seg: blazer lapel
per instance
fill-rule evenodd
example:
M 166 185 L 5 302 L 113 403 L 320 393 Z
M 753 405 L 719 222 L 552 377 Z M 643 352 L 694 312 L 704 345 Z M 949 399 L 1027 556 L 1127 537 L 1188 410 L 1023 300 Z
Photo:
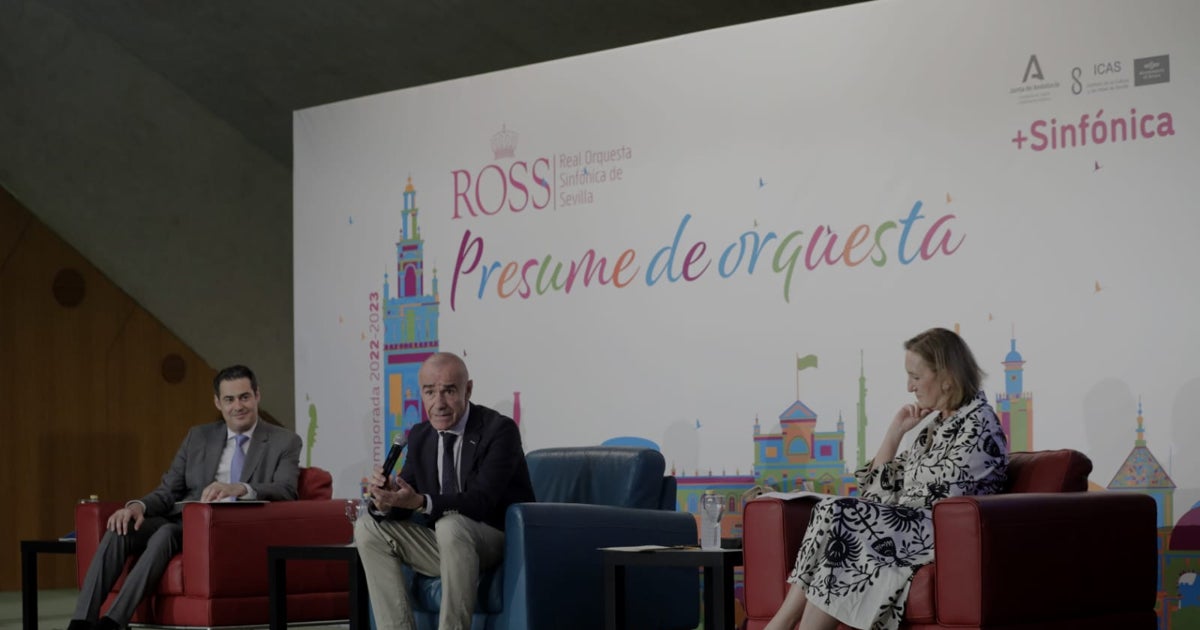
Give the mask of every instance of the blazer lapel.
M 255 434 L 249 446 L 243 466 L 241 479 L 230 481 L 234 483 L 250 481 L 252 476 L 263 461 L 268 447 L 269 437 L 268 429 L 266 431 L 264 426 L 258 426 L 255 430 Z M 260 418 L 257 422 L 261 425 L 265 425 L 265 421 Z
M 427 462 L 427 464 L 418 468 L 417 473 L 418 486 L 416 490 L 429 494 L 440 494 L 440 478 L 438 472 L 438 447 L 440 438 L 439 434 L 431 425 L 427 425 L 428 430 L 427 437 L 422 444 L 421 449 L 420 461 Z
M 215 480 L 221 457 L 226 443 L 227 429 L 224 423 L 215 424 L 206 442 L 203 462 L 204 482 L 205 486 Z
M 464 431 L 460 463 L 460 471 L 461 487 L 465 491 L 473 477 L 481 433 L 482 421 L 476 412 L 468 416 L 468 421 Z

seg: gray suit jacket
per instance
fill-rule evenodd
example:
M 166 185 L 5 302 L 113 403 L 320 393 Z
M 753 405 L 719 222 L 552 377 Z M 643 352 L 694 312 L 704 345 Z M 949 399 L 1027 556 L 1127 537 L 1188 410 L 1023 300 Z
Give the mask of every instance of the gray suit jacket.
M 226 442 L 227 429 L 223 420 L 191 428 L 176 454 L 170 467 L 163 476 L 159 487 L 139 500 L 145 504 L 145 516 L 162 516 L 180 512 L 182 508 L 178 501 L 198 500 L 204 488 L 214 481 L 220 459 Z M 269 424 L 260 418 L 248 447 L 241 481 L 249 484 L 261 500 L 293 500 L 297 498 L 298 463 L 301 444 L 299 436 L 292 431 Z

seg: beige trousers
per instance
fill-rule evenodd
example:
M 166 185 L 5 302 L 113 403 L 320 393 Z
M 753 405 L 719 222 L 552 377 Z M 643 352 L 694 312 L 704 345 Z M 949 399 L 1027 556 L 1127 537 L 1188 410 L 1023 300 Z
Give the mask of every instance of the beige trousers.
M 430 576 L 440 576 L 442 597 L 438 630 L 470 630 L 472 615 L 475 608 L 479 573 L 499 564 L 503 557 L 504 533 L 490 526 L 458 514 L 452 514 L 439 518 L 435 530 L 409 521 L 377 521 L 369 517 L 359 519 L 355 526 L 355 541 L 366 577 L 377 630 L 415 630 L 415 623 L 401 564 L 407 564 L 418 573 Z

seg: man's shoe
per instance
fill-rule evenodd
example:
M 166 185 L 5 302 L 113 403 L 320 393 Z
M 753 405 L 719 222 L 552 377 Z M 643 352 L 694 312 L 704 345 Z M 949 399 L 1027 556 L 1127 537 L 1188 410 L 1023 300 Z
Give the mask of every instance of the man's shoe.
M 85 620 L 72 619 L 68 625 L 67 630 L 94 630 L 94 624 Z
M 95 626 L 95 630 L 120 630 L 122 626 L 110 618 L 106 616 L 101 618 Z

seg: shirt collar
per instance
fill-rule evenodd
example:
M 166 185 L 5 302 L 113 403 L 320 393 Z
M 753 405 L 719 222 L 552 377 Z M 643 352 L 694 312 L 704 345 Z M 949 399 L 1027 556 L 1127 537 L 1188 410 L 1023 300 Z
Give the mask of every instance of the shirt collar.
M 252 438 L 254 432 L 257 427 L 258 420 L 256 418 L 255 424 L 249 429 L 243 433 L 248 438 Z M 227 427 L 227 434 L 226 439 L 227 441 L 234 438 L 237 434 Z

